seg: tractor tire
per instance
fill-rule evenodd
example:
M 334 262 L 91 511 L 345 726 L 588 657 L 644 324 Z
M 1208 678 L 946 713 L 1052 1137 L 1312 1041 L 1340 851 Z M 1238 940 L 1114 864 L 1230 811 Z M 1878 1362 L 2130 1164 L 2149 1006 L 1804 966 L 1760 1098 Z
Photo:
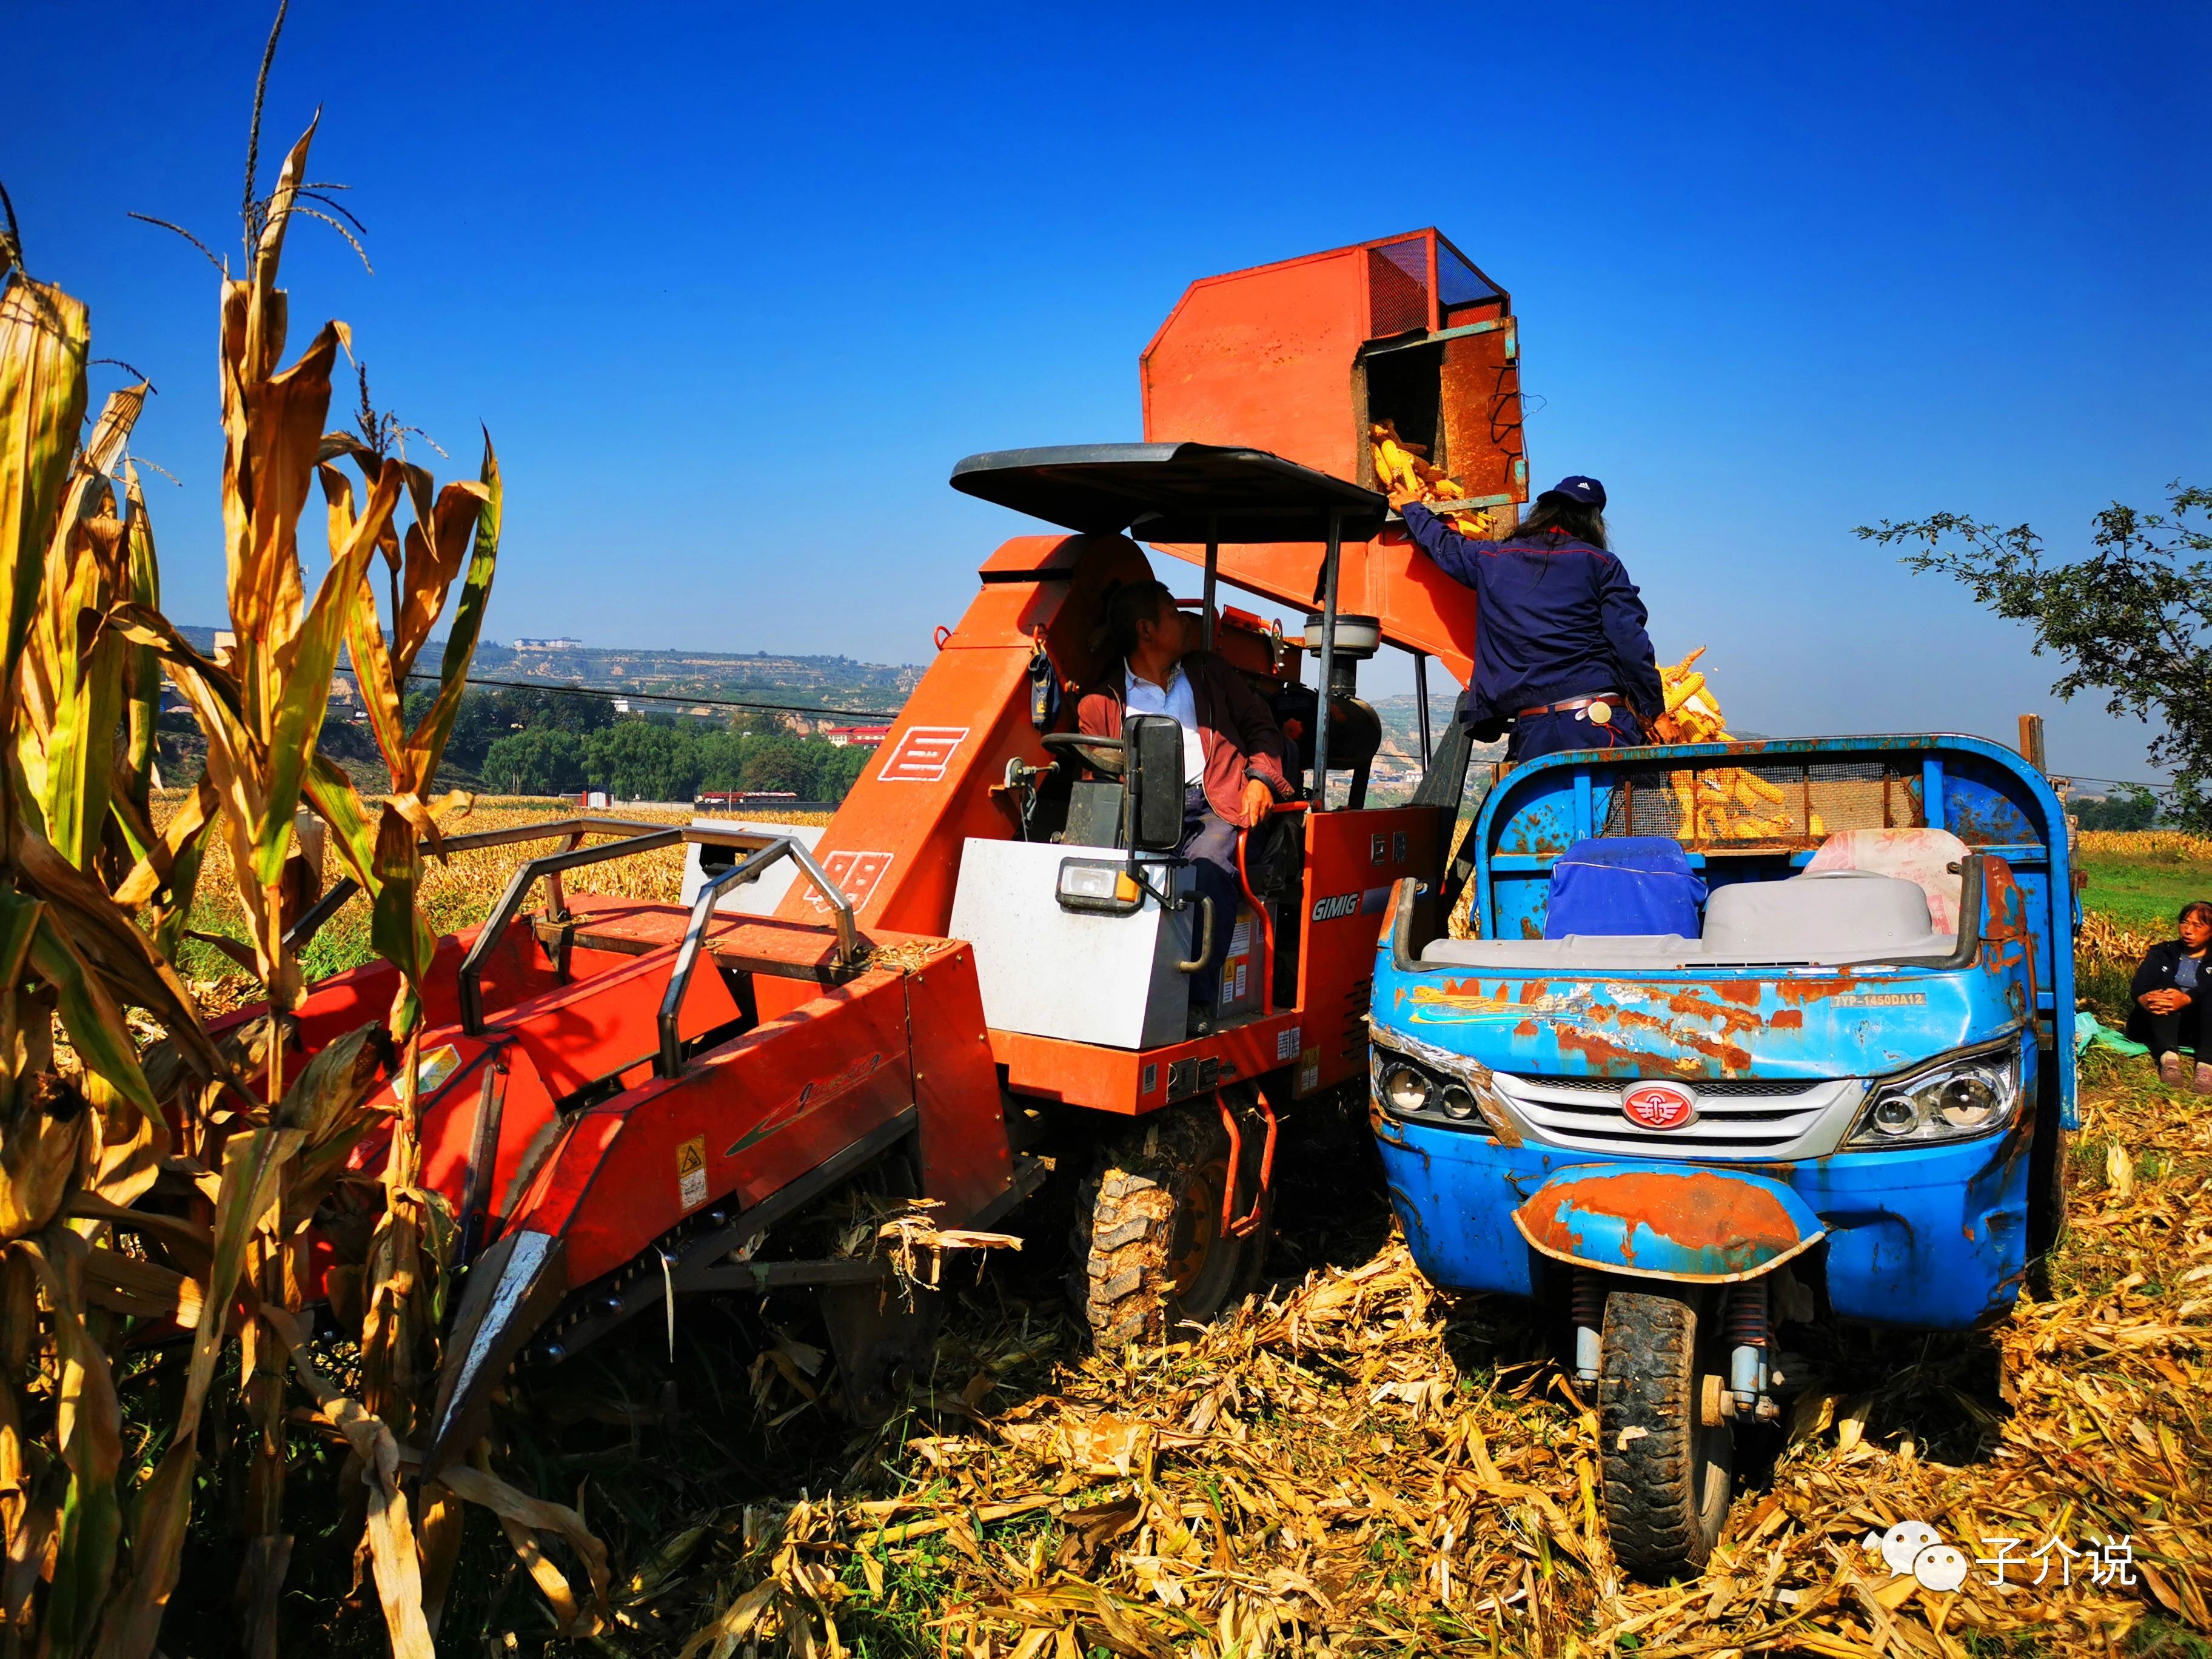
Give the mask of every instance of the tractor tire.
M 1733 1474 L 1733 1430 L 1704 1426 L 1699 1391 L 1716 1345 L 1701 1340 L 1702 1318 L 1694 1300 L 1678 1293 L 1614 1291 L 1607 1296 L 1603 1318 L 1598 1409 L 1604 1499 L 1611 1547 L 1620 1565 L 1640 1576 L 1656 1578 L 1701 1571 L 1717 1542 L 1727 1516 Z
M 1220 1226 L 1224 1184 L 1229 1180 L 1230 1141 L 1216 1103 L 1211 1097 L 1152 1114 L 1107 1144 L 1077 1195 L 1071 1250 L 1070 1295 L 1102 1350 L 1139 1340 L 1164 1340 L 1184 1322 L 1207 1322 L 1248 1295 L 1259 1281 L 1270 1236 L 1271 1197 L 1256 1231 L 1243 1237 L 1224 1237 Z M 1249 1211 L 1259 1174 L 1263 1130 L 1241 1097 L 1231 1096 L 1238 1112 L 1243 1167 L 1236 1185 L 1238 1212 Z

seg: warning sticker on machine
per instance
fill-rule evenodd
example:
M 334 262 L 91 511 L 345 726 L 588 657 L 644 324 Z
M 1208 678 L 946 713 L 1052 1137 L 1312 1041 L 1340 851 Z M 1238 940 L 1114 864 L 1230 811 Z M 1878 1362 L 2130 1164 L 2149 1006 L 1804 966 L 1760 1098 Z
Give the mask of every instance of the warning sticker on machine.
M 1319 1058 L 1319 1048 L 1307 1048 L 1300 1056 L 1299 1089 L 1301 1092 L 1310 1091 L 1318 1087 Z
M 681 1143 L 677 1150 L 677 1170 L 678 1177 L 680 1207 L 688 1211 L 707 1202 L 708 1188 L 703 1136 L 697 1136 Z
M 1278 1062 L 1289 1061 L 1299 1054 L 1301 1027 L 1292 1026 L 1278 1034 L 1276 1059 Z

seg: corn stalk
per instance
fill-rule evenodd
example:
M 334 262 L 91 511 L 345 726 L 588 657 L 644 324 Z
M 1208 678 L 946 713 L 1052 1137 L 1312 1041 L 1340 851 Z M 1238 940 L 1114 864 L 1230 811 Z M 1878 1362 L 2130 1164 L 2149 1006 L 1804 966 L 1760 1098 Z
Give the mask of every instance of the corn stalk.
M 425 843 L 463 798 L 430 794 L 482 625 L 497 551 L 501 492 L 489 438 L 478 477 L 438 489 L 427 471 L 325 426 L 343 324 L 327 323 L 287 368 L 288 297 L 276 281 L 287 229 L 302 199 L 312 124 L 252 213 L 246 276 L 222 280 L 220 345 L 227 593 L 237 651 L 220 664 L 195 652 L 163 616 L 153 534 L 127 443 L 149 386 L 113 393 L 82 441 L 90 325 L 81 303 L 25 274 L 11 239 L 0 289 L 0 1659 L 21 1652 L 143 1659 L 157 1644 L 204 1473 L 201 1430 L 234 1340 L 251 1437 L 240 1591 L 248 1653 L 270 1654 L 290 1541 L 280 1530 L 291 1385 L 301 1384 L 368 1489 L 367 1547 L 393 1651 L 416 1659 L 432 1652 L 423 1589 L 450 1580 L 463 1500 L 492 1507 L 570 1631 L 585 1617 L 533 1536 L 549 1531 L 577 1547 L 603 1606 L 605 1556 L 573 1512 L 524 1497 L 478 1466 L 418 1491 L 407 1450 L 451 1226 L 440 1200 L 419 1188 L 416 1112 L 422 984 L 436 945 L 416 907 Z M 325 821 L 343 862 L 372 897 L 374 943 L 402 975 L 386 1033 L 366 1026 L 295 1065 L 301 969 L 285 938 L 284 878 L 303 802 Z M 392 1129 L 386 1197 L 367 1266 L 364 1407 L 336 1392 L 305 1349 L 306 1243 L 356 1142 L 381 1120 Z M 250 938 L 242 953 L 268 993 L 264 1014 L 213 1037 L 177 970 L 208 838 L 225 843 Z M 316 745 L 342 644 L 349 651 L 394 787 L 374 813 Z M 120 1440 L 123 1358 L 161 1340 L 187 1343 L 180 1394 L 163 1407 L 159 1458 L 127 1469 Z M 164 673 L 188 701 L 208 742 L 206 777 L 162 824 L 151 808 L 155 728 Z M 410 725 L 401 696 L 457 583 L 459 593 L 429 708 Z M 298 546 L 300 514 L 319 475 L 331 556 L 311 594 Z M 387 633 L 368 574 L 380 554 L 393 594 Z M 395 1109 L 371 1109 L 398 1040 Z M 125 1010 L 161 1029 L 148 1045 Z

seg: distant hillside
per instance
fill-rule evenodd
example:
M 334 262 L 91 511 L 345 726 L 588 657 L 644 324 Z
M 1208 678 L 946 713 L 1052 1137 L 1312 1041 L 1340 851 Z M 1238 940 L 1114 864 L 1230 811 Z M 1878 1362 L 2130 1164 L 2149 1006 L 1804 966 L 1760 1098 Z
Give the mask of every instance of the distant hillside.
M 1395 805 L 1410 798 L 1421 775 L 1417 699 L 1412 694 L 1376 700 L 1372 704 L 1382 721 L 1384 739 L 1371 772 L 1370 801 L 1376 805 Z M 1457 689 L 1448 684 L 1431 690 L 1431 741 L 1440 742 L 1455 714 Z M 1504 759 L 1505 744 L 1502 742 L 1475 746 L 1471 764 L 1486 764 Z
M 586 645 L 526 648 L 488 644 L 478 647 L 473 673 L 479 678 L 550 684 L 577 684 L 667 697 L 758 698 L 775 702 L 894 714 L 917 684 L 923 671 L 916 665 L 888 665 L 862 663 L 844 657 L 638 649 Z
M 579 684 L 679 702 L 686 699 L 758 700 L 770 703 L 895 714 L 924 672 L 919 665 L 876 665 L 839 656 L 696 652 L 578 645 L 550 649 L 484 642 L 477 647 L 471 678 L 550 685 Z M 185 626 L 179 630 L 197 650 L 212 652 L 216 629 Z M 434 673 L 445 641 L 432 640 L 422 653 L 418 666 Z

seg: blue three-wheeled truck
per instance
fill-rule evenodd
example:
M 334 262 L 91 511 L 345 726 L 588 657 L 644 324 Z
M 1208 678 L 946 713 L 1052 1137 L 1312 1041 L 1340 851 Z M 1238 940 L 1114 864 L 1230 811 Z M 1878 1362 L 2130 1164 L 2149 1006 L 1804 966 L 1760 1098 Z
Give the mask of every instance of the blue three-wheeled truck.
M 1379 945 L 1372 1004 L 1373 1119 L 1394 1203 L 1417 1261 L 1440 1286 L 1556 1301 L 1571 1312 L 1576 1376 L 1597 1402 L 1608 1529 L 1618 1559 L 1649 1574 L 1696 1569 L 1710 1555 L 1728 1512 L 1736 1425 L 1777 1416 L 1774 1331 L 1784 1319 L 1827 1318 L 1955 1331 L 2002 1319 L 2057 1227 L 2065 1133 L 2075 1126 L 2073 934 L 2079 923 L 2063 807 L 2045 777 L 2014 753 L 1976 738 L 1929 735 L 1646 748 L 1553 755 L 1506 773 L 1486 799 L 1449 880 L 1399 884 Z M 1431 805 L 1458 800 L 1465 744 L 1450 744 L 1423 787 Z M 1474 938 L 1449 938 L 1453 904 L 1465 905 Z

